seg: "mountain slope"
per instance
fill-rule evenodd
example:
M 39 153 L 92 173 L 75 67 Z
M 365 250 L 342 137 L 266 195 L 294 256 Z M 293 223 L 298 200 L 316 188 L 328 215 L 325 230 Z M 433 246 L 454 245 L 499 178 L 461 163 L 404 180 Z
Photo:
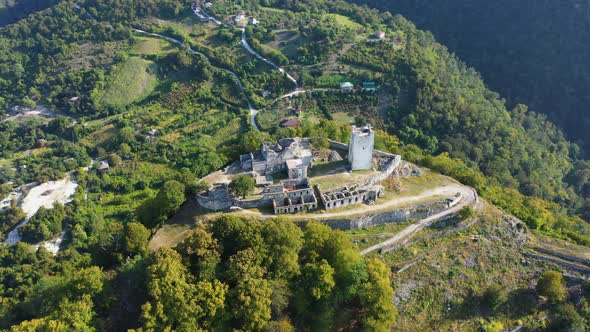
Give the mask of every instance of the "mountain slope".
M 586 74 L 590 69 L 590 49 L 587 42 L 590 37 L 590 3 L 576 0 L 560 1 L 538 1 L 534 0 L 516 1 L 505 0 L 495 1 L 472 1 L 460 0 L 438 1 L 416 0 L 379 1 L 373 0 L 353 0 L 354 3 L 365 4 L 408 17 L 421 28 L 432 31 L 440 42 L 447 46 L 467 63 L 481 72 L 486 81 L 494 90 L 499 91 L 509 104 L 524 103 L 530 106 L 531 110 L 548 115 L 551 120 L 564 127 L 568 137 L 577 140 L 586 147 L 590 146 L 590 135 L 586 129 L 590 124 L 587 106 L 590 102 L 590 78 Z
M 0 26 L 13 23 L 23 18 L 32 13 L 49 7 L 53 5 L 60 0 L 0 0 Z

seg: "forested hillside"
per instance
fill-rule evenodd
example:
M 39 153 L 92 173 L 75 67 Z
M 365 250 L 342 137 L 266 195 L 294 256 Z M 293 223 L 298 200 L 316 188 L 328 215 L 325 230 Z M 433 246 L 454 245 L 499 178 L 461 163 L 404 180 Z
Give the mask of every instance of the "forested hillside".
M 587 151 L 590 144 L 590 116 L 587 110 L 590 103 L 590 78 L 587 74 L 590 70 L 590 50 L 588 44 L 590 37 L 590 2 L 575 0 L 557 1 L 541 1 L 533 0 L 517 1 L 505 0 L 495 1 L 447 0 L 443 1 L 411 0 L 382 1 L 378 0 L 352 0 L 352 2 L 390 11 L 395 14 L 401 14 L 414 22 L 419 28 L 432 31 L 439 41 L 458 55 L 461 59 L 481 72 L 486 82 L 512 105 L 523 103 L 529 105 L 531 111 L 547 114 L 552 121 L 562 126 L 569 138 L 583 142 Z
M 31 13 L 40 10 L 47 8 L 53 5 L 59 1 L 56 0 L 0 0 L 0 26 L 16 22 L 20 19 L 25 17 Z

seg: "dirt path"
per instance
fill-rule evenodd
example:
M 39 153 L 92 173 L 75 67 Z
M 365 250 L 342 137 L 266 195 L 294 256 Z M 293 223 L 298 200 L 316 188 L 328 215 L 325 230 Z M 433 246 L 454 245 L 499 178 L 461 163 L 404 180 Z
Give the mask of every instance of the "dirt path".
M 382 210 L 388 210 L 400 206 L 409 206 L 421 203 L 429 198 L 442 197 L 451 197 L 459 193 L 463 194 L 464 199 L 456 206 L 431 217 L 437 219 L 447 215 L 455 213 L 460 210 L 464 206 L 474 202 L 474 192 L 471 188 L 463 186 L 459 184 L 452 183 L 447 185 L 427 190 L 411 197 L 402 197 L 389 200 L 380 204 L 368 205 L 359 205 L 356 209 L 329 213 L 315 214 L 306 214 L 304 219 L 317 220 L 332 218 L 349 217 L 352 215 L 360 214 L 375 213 Z M 235 207 L 236 211 L 261 218 L 273 218 L 277 216 Z M 302 219 L 302 217 L 297 215 L 284 215 L 283 218 L 290 219 Z M 429 221 L 430 217 L 419 222 Z
M 249 98 L 241 81 L 238 76 L 234 72 L 227 69 L 222 68 L 218 67 L 213 67 L 218 69 L 231 75 L 234 79 L 247 103 L 249 110 L 250 118 L 251 122 L 255 129 L 255 130 L 260 131 L 256 123 L 255 118 L 259 110 L 257 110 L 253 107 Z M 154 37 L 161 38 L 176 44 L 186 49 L 190 53 L 201 56 L 205 58 L 210 62 L 207 56 L 200 52 L 193 50 L 190 46 L 185 44 L 178 40 L 170 37 L 159 34 L 153 33 L 138 29 L 131 29 L 137 33 L 148 35 Z
M 224 25 L 231 28 L 238 29 L 241 31 L 241 44 L 248 52 L 277 70 L 285 75 L 288 79 L 294 83 L 296 90 L 298 87 L 298 83 L 296 79 L 288 73 L 281 67 L 276 64 L 270 60 L 264 57 L 257 52 L 251 47 L 247 41 L 246 29 L 241 27 L 236 26 L 231 24 L 224 23 L 216 18 L 212 15 L 205 11 L 201 8 L 199 8 L 199 12 L 193 9 L 193 13 L 199 17 L 203 16 L 218 25 Z
M 362 256 L 371 252 L 379 249 L 397 244 L 438 220 L 458 212 L 464 207 L 467 206 L 475 205 L 478 199 L 476 191 L 473 189 L 468 187 L 460 186 L 459 189 L 463 197 L 460 203 L 449 209 L 421 220 L 407 227 L 388 240 L 372 246 L 361 251 Z

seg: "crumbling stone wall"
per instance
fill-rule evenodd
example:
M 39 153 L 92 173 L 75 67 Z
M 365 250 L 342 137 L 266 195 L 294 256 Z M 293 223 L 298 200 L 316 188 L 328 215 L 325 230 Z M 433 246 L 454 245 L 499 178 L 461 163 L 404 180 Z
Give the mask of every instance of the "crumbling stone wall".
M 321 221 L 333 229 L 350 230 L 371 227 L 383 224 L 399 223 L 417 219 L 423 219 L 435 214 L 439 213 L 447 209 L 449 201 L 447 199 L 437 201 L 400 209 L 368 215 L 350 218 L 333 219 Z

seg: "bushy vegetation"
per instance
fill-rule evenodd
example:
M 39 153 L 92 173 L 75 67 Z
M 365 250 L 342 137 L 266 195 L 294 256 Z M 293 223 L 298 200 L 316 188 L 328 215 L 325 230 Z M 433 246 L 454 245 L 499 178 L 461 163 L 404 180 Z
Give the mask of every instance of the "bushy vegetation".
M 11 201 L 11 205 L 1 210 L 0 211 L 0 231 L 4 234 L 14 227 L 26 217 L 26 216 L 23 210 L 17 206 L 15 201 Z
M 508 100 L 509 104 L 526 103 L 533 112 L 545 114 L 554 122 L 563 126 L 567 135 L 573 139 L 581 141 L 586 151 L 590 145 L 590 135 L 587 130 L 589 119 L 585 111 L 589 100 L 586 92 L 590 86 L 590 80 L 582 73 L 588 70 L 590 63 L 585 41 L 590 23 L 587 13 L 590 8 L 590 4 L 583 2 L 578 3 L 548 2 L 541 5 L 535 0 L 517 1 L 504 0 L 498 1 L 476 1 L 454 0 L 446 2 L 444 6 L 425 0 L 405 0 L 390 2 L 375 0 L 351 0 L 350 2 L 367 5 L 394 13 L 403 15 L 417 24 L 420 28 L 432 31 L 440 42 L 447 46 L 463 60 L 481 72 L 486 82 Z
M 251 330 L 262 330 L 276 325 L 310 329 L 353 323 L 368 329 L 385 330 L 395 322 L 395 309 L 390 301 L 393 291 L 390 285 L 388 270 L 380 260 L 362 258 L 344 234 L 310 222 L 303 231 L 293 223 L 276 219 L 263 223 L 235 218 L 225 217 L 208 226 L 195 228 L 176 249 L 164 248 L 150 254 L 134 249 L 135 241 L 143 238 L 141 225 L 129 224 L 124 231 L 125 256 L 130 257 L 117 270 L 115 278 L 109 278 L 97 267 L 83 267 L 88 264 L 79 256 L 70 256 L 69 261 L 55 261 L 50 255 L 33 255 L 20 245 L 10 248 L 2 247 L 3 266 L 13 266 L 2 271 L 3 276 L 26 276 L 28 280 L 37 281 L 34 293 L 30 285 L 22 280 L 1 295 L 15 299 L 18 293 L 21 300 L 29 304 L 26 311 L 20 310 L 17 302 L 4 302 L 2 326 L 20 322 L 16 330 L 57 326 L 76 329 L 96 328 L 105 324 L 113 329 L 138 328 L 161 330 L 173 328 L 186 330 L 244 328 Z M 60 264 L 69 266 L 67 274 L 51 270 Z M 27 269 L 31 264 L 44 266 L 40 269 Z M 108 304 L 104 302 L 104 298 L 111 298 Z M 335 313 L 350 312 L 344 316 Z
M 51 238 L 59 234 L 62 230 L 62 225 L 66 217 L 66 210 L 63 205 L 56 203 L 50 210 L 42 207 L 37 212 L 29 221 L 29 222 L 19 229 L 19 233 L 21 234 L 23 241 L 31 243 L 37 243 Z

